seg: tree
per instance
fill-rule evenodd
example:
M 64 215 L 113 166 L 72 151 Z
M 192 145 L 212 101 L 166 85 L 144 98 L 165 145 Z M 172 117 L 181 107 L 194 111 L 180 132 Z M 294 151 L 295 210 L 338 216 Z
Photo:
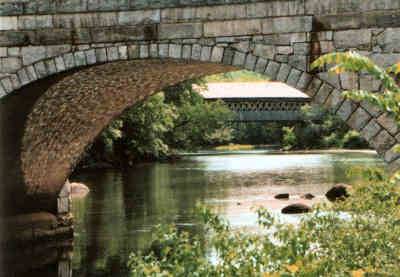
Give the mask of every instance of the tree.
M 339 74 L 343 72 L 360 73 L 367 73 L 369 74 L 378 80 L 380 80 L 383 86 L 383 91 L 380 93 L 375 93 L 370 91 L 354 89 L 343 92 L 344 97 L 357 101 L 365 100 L 390 116 L 400 125 L 400 89 L 395 80 L 391 75 L 396 75 L 400 73 L 400 62 L 398 62 L 386 69 L 380 67 L 369 58 L 353 51 L 343 53 L 332 53 L 324 55 L 314 61 L 311 68 L 323 68 L 332 64 L 336 65 L 329 69 L 329 72 Z M 400 180 L 400 170 L 393 176 Z M 400 146 L 396 145 L 395 150 L 400 152 Z

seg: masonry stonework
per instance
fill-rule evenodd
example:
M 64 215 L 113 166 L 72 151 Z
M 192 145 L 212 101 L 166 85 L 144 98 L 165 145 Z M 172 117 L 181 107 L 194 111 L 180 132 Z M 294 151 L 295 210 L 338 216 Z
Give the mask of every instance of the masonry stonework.
M 363 0 L 342 1 L 334 0 L 272 0 L 266 1 L 244 0 L 172 0 L 158 1 L 136 0 L 90 0 L 41 1 L 5 0 L 0 2 L 0 96 L 2 123 L 12 125 L 11 110 L 23 110 L 20 121 L 26 127 L 13 134 L 5 134 L 0 149 L 6 153 L 8 146 L 17 134 L 22 148 L 1 163 L 4 171 L 23 175 L 22 179 L 2 177 L 6 186 L 13 186 L 11 179 L 19 180 L 22 192 L 33 199 L 57 199 L 65 181 L 84 148 L 110 120 L 128 106 L 156 91 L 180 81 L 213 73 L 243 68 L 264 74 L 275 80 L 285 82 L 313 97 L 313 102 L 325 106 L 362 134 L 385 160 L 397 168 L 400 164 L 399 156 L 393 151 L 394 144 L 400 141 L 399 131 L 394 122 L 367 103 L 355 103 L 340 97 L 341 91 L 354 87 L 379 92 L 382 86 L 368 75 L 343 75 L 335 76 L 320 72 L 310 72 L 310 63 L 321 54 L 336 51 L 356 50 L 370 57 L 383 67 L 400 60 L 400 2 L 396 0 L 367 1 Z M 92 108 L 90 117 L 96 123 L 93 129 L 86 129 L 90 124 L 83 119 L 88 107 Z M 55 212 L 57 205 L 42 205 L 44 210 Z M 23 101 L 31 97 L 30 104 L 22 109 Z M 133 84 L 125 80 L 137 80 Z M 79 137 L 71 137 L 78 131 Z M 12 102 L 13 98 L 23 99 Z

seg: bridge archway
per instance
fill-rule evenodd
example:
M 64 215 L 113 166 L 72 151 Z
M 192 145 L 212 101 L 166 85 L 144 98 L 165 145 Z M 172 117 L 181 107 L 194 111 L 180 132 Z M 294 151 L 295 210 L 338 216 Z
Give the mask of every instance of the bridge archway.
M 57 199 L 67 178 L 87 145 L 92 141 L 111 120 L 136 102 L 156 92 L 185 80 L 243 68 L 266 75 L 272 79 L 283 82 L 304 92 L 313 98 L 313 102 L 325 106 L 332 112 L 338 115 L 372 144 L 380 155 L 395 166 L 398 157 L 392 148 L 397 141 L 394 122 L 366 103 L 356 103 L 340 98 L 341 86 L 339 81 L 327 80 L 320 75 L 315 75 L 285 63 L 229 48 L 184 44 L 154 44 L 150 45 L 124 45 L 78 51 L 43 60 L 22 68 L 18 72 L 18 83 L 10 78 L 2 80 L 0 88 L 6 96 L 1 99 L 1 117 L 2 125 L 7 127 L 17 124 L 15 131 L 2 135 L 2 156 L 8 160 L 1 161 L 2 167 L 1 172 L 7 172 L 7 176 L 2 176 L 4 194 L 16 208 L 15 212 L 20 212 L 20 207 L 30 210 L 35 209 L 57 212 Z M 16 108 L 19 113 L 19 119 L 14 119 L 9 112 Z

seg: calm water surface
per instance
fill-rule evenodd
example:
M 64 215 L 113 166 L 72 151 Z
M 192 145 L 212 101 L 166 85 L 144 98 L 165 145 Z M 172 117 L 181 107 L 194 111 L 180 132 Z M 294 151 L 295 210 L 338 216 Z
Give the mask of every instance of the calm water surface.
M 151 242 L 152 230 L 155 225 L 162 223 L 174 223 L 183 228 L 194 230 L 200 229 L 193 214 L 196 202 L 208 203 L 218 212 L 228 218 L 234 226 L 251 226 L 255 224 L 255 215 L 250 212 L 250 206 L 264 206 L 278 214 L 282 206 L 291 201 L 298 201 L 301 193 L 314 193 L 320 201 L 323 195 L 333 184 L 355 182 L 359 181 L 357 175 L 350 180 L 345 174 L 346 169 L 352 166 L 373 166 L 384 167 L 383 163 L 374 153 L 358 152 L 344 153 L 282 154 L 270 151 L 247 151 L 236 153 L 216 153 L 211 152 L 185 156 L 183 160 L 173 163 L 157 163 L 143 164 L 124 172 L 112 170 L 83 171 L 77 174 L 73 180 L 87 184 L 91 191 L 86 198 L 73 200 L 73 210 L 75 226 L 74 250 L 72 258 L 73 276 L 124 276 L 123 266 L 130 252 L 139 249 L 146 249 Z M 289 192 L 292 200 L 285 202 L 274 200 L 273 195 L 281 192 Z M 283 220 L 291 221 L 295 216 L 286 216 Z

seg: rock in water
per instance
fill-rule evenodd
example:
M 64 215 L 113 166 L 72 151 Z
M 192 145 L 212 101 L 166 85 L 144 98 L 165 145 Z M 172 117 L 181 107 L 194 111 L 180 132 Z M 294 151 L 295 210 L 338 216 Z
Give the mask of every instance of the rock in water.
M 316 197 L 314 195 L 310 193 L 307 193 L 305 194 L 300 197 L 302 199 L 311 200 Z
M 304 204 L 300 203 L 296 203 L 285 207 L 280 211 L 284 214 L 295 214 L 308 213 L 311 209 L 310 207 Z
M 325 195 L 329 201 L 334 202 L 339 200 L 343 200 L 348 197 L 349 197 L 348 190 L 348 186 L 346 185 L 337 185 L 333 187 L 325 194 Z
M 278 199 L 282 199 L 280 200 L 287 199 L 285 200 L 289 199 L 289 194 L 287 193 L 281 193 L 283 194 L 279 194 L 275 195 L 275 197 L 273 198 Z

